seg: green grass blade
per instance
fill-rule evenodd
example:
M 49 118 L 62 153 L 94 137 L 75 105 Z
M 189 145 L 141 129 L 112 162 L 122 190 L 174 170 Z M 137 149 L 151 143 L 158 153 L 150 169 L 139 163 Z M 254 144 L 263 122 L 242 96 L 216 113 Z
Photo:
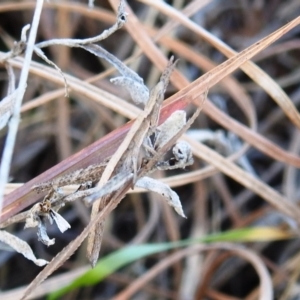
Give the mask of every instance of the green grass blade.
M 227 242 L 243 242 L 268 241 L 286 239 L 294 237 L 291 233 L 276 228 L 268 227 L 255 227 L 253 228 L 245 228 L 209 235 L 205 237 L 197 239 L 189 239 L 171 243 L 147 244 L 129 246 L 116 251 L 100 259 L 95 268 L 88 271 L 76 279 L 69 285 L 59 290 L 53 292 L 48 296 L 48 300 L 55 300 L 57 299 L 66 293 L 79 287 L 95 285 L 119 269 L 130 263 L 147 256 L 161 252 L 198 243 Z

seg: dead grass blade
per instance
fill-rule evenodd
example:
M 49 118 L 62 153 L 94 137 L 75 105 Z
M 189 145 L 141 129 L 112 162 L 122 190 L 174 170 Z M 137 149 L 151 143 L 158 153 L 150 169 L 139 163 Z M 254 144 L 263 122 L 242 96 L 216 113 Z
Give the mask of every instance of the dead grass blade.
M 86 266 L 80 267 L 75 270 L 72 270 L 68 272 L 54 276 L 47 280 L 34 290 L 34 292 L 27 299 L 35 299 L 39 297 L 45 296 L 54 290 L 65 286 L 75 279 L 83 274 L 89 270 L 91 266 Z M 8 291 L 0 292 L 1 299 L 9 300 L 13 300 L 20 299 L 24 293 L 28 285 L 20 287 Z
M 186 95 L 194 99 L 216 84 L 225 77 L 279 38 L 300 23 L 300 16 L 263 39 L 234 56 L 193 82 L 189 86 L 187 81 L 176 69 L 171 78 L 171 83 L 181 91 L 169 98 L 166 102 L 173 101 L 173 100 Z M 300 167 L 300 159 L 295 155 L 286 152 L 260 135 L 258 135 L 245 126 L 234 120 L 220 110 L 208 100 L 203 108 L 203 112 L 226 128 L 232 131 L 239 136 L 258 149 L 277 160 Z M 125 27 L 126 27 L 130 34 L 140 46 L 151 61 L 161 70 L 166 63 L 166 58 L 161 54 L 160 50 L 156 47 L 143 28 L 138 19 L 134 14 L 134 12 L 127 7 L 130 17 Z M 115 11 L 117 8 L 118 0 L 109 0 Z
M 266 184 L 260 180 L 254 177 L 250 174 L 246 172 L 236 165 L 223 157 L 219 154 L 208 147 L 200 143 L 195 142 L 192 138 L 187 137 L 185 138 L 197 151 L 197 155 L 210 164 L 214 166 L 222 172 L 256 193 L 266 200 L 284 214 L 288 215 L 296 221 L 300 219 L 300 212 L 296 205 L 292 203 Z
M 299 23 L 300 18 L 297 18 L 263 40 L 248 48 L 242 52 L 206 74 L 185 88 L 169 99 L 169 101 L 176 101 L 173 99 L 180 99 L 183 95 L 196 97 L 215 84 L 231 72 L 264 48 L 283 34 L 295 26 Z M 258 148 L 274 158 L 279 160 L 296 166 L 300 166 L 300 159 L 295 155 L 289 154 L 262 137 L 257 135 L 246 127 L 241 125 L 236 121 L 224 114 L 209 102 L 207 102 L 203 109 L 207 113 L 211 115 L 215 119 L 217 118 L 220 123 L 221 120 L 223 125 L 240 135 L 245 133 L 249 143 L 260 142 L 255 144 Z M 43 181 L 48 180 L 60 174 L 71 167 L 82 167 L 88 160 L 84 159 L 90 154 L 91 149 L 98 147 L 97 142 L 85 151 L 78 153 L 75 160 L 66 160 L 63 169 L 60 164 L 55 170 L 51 169 L 42 176 L 43 178 L 39 177 L 39 181 Z M 23 192 L 17 191 L 5 198 L 5 206 L 11 204 L 15 199 L 17 193 L 21 196 L 16 198 L 19 199 L 24 196 L 28 197 L 29 191 L 29 186 L 38 182 L 36 179 L 21 187 Z M 151 49 L 154 51 L 158 58 L 154 62 L 165 60 L 161 55 L 159 51 L 149 39 L 146 44 L 141 44 L 146 52 L 148 44 L 152 45 Z M 134 24 L 135 32 L 142 30 L 136 24 L 137 20 L 131 17 L 129 19 L 130 29 Z M 12 214 L 12 210 L 6 207 L 2 215 L 2 220 Z M 172 82 L 181 86 L 188 82 L 179 75 L 182 80 Z M 143 31 L 139 36 L 147 36 Z M 37 200 L 32 198 L 31 204 Z M 131 23 L 130 19 L 134 19 L 135 22 Z M 86 156 L 82 161 L 81 155 Z M 84 88 L 82 92 L 88 92 Z M 17 208 L 20 210 L 25 206 Z M 91 89 L 96 89 L 90 85 Z M 56 80 L 60 82 L 61 78 Z M 109 138 L 113 137 L 110 134 Z M 94 97 L 96 95 L 92 93 Z
M 289 97 L 273 79 L 252 62 L 247 62 L 240 68 L 272 97 L 283 110 L 293 123 L 300 129 L 300 116 L 298 111 Z M 202 38 L 206 40 L 219 50 L 221 52 L 229 58 L 237 54 L 234 50 L 204 29 L 193 22 L 181 13 L 162 1 L 154 0 L 139 0 L 139 1 L 147 4 L 157 9 L 191 30 L 196 33 Z M 299 24 L 299 18 L 297 18 L 278 30 L 274 41 L 294 27 Z M 261 44 L 262 49 L 267 47 L 267 41 L 264 39 L 257 43 Z M 274 34 L 273 32 L 269 37 Z M 257 53 L 261 51 L 260 49 Z
M 2 230 L 0 230 L 0 241 L 8 245 L 13 248 L 13 249 L 19 253 L 20 253 L 26 258 L 32 261 L 38 266 L 43 266 L 47 264 L 48 263 L 46 260 L 42 259 L 37 259 L 34 254 L 28 243 L 13 235 L 6 231 Z
M 78 93 L 88 98 L 105 106 L 126 117 L 131 119 L 135 117 L 140 110 L 135 106 L 124 100 L 93 85 L 83 81 L 70 75 L 64 75 L 67 81 L 71 92 Z M 38 63 L 34 62 L 31 65 L 30 72 L 35 75 L 44 78 L 53 82 L 60 85 L 63 83 L 62 78 L 58 75 L 54 69 Z M 22 68 L 23 60 L 22 58 L 15 58 L 17 59 L 11 60 L 11 64 L 13 67 Z
M 103 22 L 114 23 L 115 21 L 115 15 L 108 11 L 102 8 L 97 7 L 92 10 L 87 8 L 85 4 L 81 3 L 71 2 L 73 3 L 63 2 L 44 2 L 44 8 L 63 9 L 67 11 L 70 10 L 77 13 L 93 18 L 97 18 Z M 31 10 L 35 7 L 36 3 L 35 1 L 29 1 L 24 2 L 20 2 L 17 6 L 15 3 L 8 3 L 10 2 L 0 4 L 0 12 L 14 11 L 25 10 Z
M 277 160 L 299 167 L 300 165 L 300 161 L 299 157 L 283 150 L 279 147 L 262 136 L 257 134 L 245 126 L 236 121 L 223 112 L 210 102 L 208 101 L 202 110 L 214 120 L 229 130 L 230 130 L 258 149 Z M 134 118 L 136 116 L 135 111 L 139 111 L 136 107 L 110 94 L 99 89 L 92 85 L 82 82 L 79 85 L 79 80 L 71 76 L 67 75 L 66 76 L 70 87 L 75 91 L 89 97 L 89 98 L 102 103 L 106 106 L 130 118 Z M 37 75 L 61 84 L 61 78 L 56 74 L 54 70 L 36 63 L 33 63 L 32 72 Z M 184 92 L 181 91 L 169 98 L 166 102 L 175 101 L 184 94 L 198 94 L 188 90 L 195 88 L 196 83 L 200 84 L 201 80 L 199 79 L 184 88 Z M 21 69 L 22 64 L 14 61 L 12 61 L 12 65 Z
M 254 106 L 250 97 L 240 83 L 232 76 L 228 76 L 221 80 L 219 83 L 222 88 L 227 91 L 229 95 L 233 98 L 236 103 L 241 109 L 247 118 L 250 124 L 251 129 L 256 130 L 257 123 L 256 118 L 256 114 Z M 216 67 L 216 64 L 200 53 L 192 49 L 186 44 L 182 42 L 172 38 L 168 37 L 163 37 L 158 40 L 164 47 L 168 47 L 173 53 L 175 53 L 207 72 L 211 71 L 212 69 Z M 153 37 L 157 36 L 156 35 L 155 31 L 150 28 L 146 28 L 147 32 Z
M 243 258 L 247 261 L 252 264 L 256 271 L 259 277 L 260 281 L 259 298 L 257 299 L 264 300 L 273 300 L 273 292 L 272 281 L 269 273 L 263 262 L 256 253 L 240 246 L 224 243 L 217 243 L 209 246 L 203 245 L 199 245 L 191 247 L 178 251 L 173 254 L 169 255 L 137 279 L 124 290 L 112 299 L 115 300 L 120 300 L 129 299 L 146 284 L 153 279 L 164 270 L 177 262 L 182 259 L 202 251 L 217 250 L 226 250 L 231 252 Z

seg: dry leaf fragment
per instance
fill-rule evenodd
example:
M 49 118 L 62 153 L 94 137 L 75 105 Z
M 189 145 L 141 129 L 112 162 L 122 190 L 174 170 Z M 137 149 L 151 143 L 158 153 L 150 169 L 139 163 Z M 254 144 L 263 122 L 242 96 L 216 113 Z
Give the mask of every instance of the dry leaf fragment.
M 133 80 L 133 79 L 126 77 L 117 77 L 110 79 L 110 83 L 111 82 L 117 85 L 125 87 L 129 93 L 131 97 L 133 102 L 137 104 L 146 104 L 149 98 L 149 91 L 147 87 L 145 85 Z
M 6 231 L 0 230 L 0 241 L 8 245 L 13 248 L 16 252 L 21 253 L 23 256 L 32 261 L 38 266 L 43 266 L 49 263 L 47 261 L 43 259 L 37 259 L 34 254 L 32 250 L 28 244 L 26 242 L 11 234 Z
M 159 181 L 149 177 L 143 177 L 136 182 L 135 186 L 141 188 L 158 193 L 166 199 L 168 204 L 173 207 L 178 214 L 185 218 L 186 218 L 185 214 L 184 214 L 180 200 L 178 195 L 167 185 Z
M 125 87 L 129 92 L 134 103 L 138 104 L 142 104 L 146 105 L 146 104 L 149 99 L 149 92 L 148 88 L 144 84 L 143 79 L 135 72 L 128 67 L 121 61 L 113 55 L 100 46 L 95 44 L 90 44 L 86 45 L 80 45 L 80 47 L 93 54 L 97 56 L 106 60 L 114 66 L 122 75 L 121 77 L 112 78 L 110 81 L 115 84 Z

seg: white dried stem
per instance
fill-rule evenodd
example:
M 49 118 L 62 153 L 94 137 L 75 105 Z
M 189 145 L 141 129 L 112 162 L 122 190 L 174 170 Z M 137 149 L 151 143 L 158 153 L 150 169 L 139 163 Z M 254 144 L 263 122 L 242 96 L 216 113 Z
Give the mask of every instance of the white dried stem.
M 8 84 L 8 88 L 7 97 L 4 98 L 0 103 L 0 129 L 1 129 L 6 126 L 13 112 L 15 104 L 16 97 L 18 92 L 15 87 L 15 77 L 12 66 L 7 62 L 4 62 L 5 66 L 7 70 L 9 82 Z M 23 33 L 24 29 L 24 27 L 22 31 Z
M 0 172 L 0 213 L 2 210 L 2 206 L 3 196 L 6 184 L 8 180 L 11 161 L 15 143 L 19 123 L 20 115 L 20 110 L 22 102 L 23 97 L 26 89 L 26 84 L 33 52 L 36 35 L 40 17 L 43 5 L 43 0 L 37 0 L 37 1 L 31 28 L 27 45 L 24 62 L 21 73 L 20 78 L 14 111 L 13 115 L 9 123 L 9 128 L 1 161 Z
M 17 95 L 18 93 L 18 89 L 0 101 L 0 128 L 1 129 L 6 126 L 13 112 Z
M 89 8 L 93 8 L 94 6 L 94 0 L 89 0 L 88 3 Z
M 16 215 L 8 219 L 0 224 L 0 229 L 3 228 L 4 228 L 10 225 L 15 223 L 22 222 L 27 218 L 30 212 L 30 210 L 23 212 Z
M 5 63 L 5 66 L 8 74 L 9 82 L 7 95 L 8 95 L 12 94 L 15 90 L 16 89 L 15 84 L 15 77 L 12 66 L 8 63 Z
M 47 57 L 41 49 L 35 46 L 34 48 L 34 52 L 42 59 L 50 65 L 51 65 L 59 72 L 62 77 L 64 81 L 65 93 L 65 97 L 68 97 L 69 95 L 68 90 L 68 86 L 67 81 L 61 69 L 53 62 L 49 59 Z
M 127 17 L 127 13 L 125 11 L 125 0 L 121 0 L 120 3 L 118 11 L 117 20 L 115 24 L 113 26 L 108 29 L 104 31 L 99 35 L 95 37 L 84 39 L 54 39 L 47 41 L 42 42 L 35 45 L 36 47 L 41 48 L 48 47 L 54 45 L 63 45 L 71 47 L 79 47 L 80 45 L 84 45 L 96 43 L 107 38 L 119 29 L 123 27 L 123 26 L 126 22 Z
M 30 28 L 30 24 L 25 25 L 22 29 L 21 34 L 21 43 L 22 41 L 25 45 L 27 42 L 27 32 Z

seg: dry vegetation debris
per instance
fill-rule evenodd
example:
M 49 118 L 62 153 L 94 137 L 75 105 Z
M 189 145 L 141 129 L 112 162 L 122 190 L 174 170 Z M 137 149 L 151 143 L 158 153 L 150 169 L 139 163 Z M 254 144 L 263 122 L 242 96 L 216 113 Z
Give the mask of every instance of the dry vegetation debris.
M 1 80 L 0 124 L 3 149 L 0 171 L 0 200 L 5 193 L 2 204 L 0 240 L 40 266 L 48 265 L 41 271 L 34 270 L 24 258 L 11 252 L 0 253 L 2 298 L 9 299 L 44 296 L 37 286 L 54 282 L 54 290 L 61 286 L 62 276 L 70 282 L 88 261 L 78 248 L 88 235 L 87 256 L 92 266 L 96 265 L 101 246 L 101 256 L 131 244 L 153 243 L 197 238 L 244 228 L 268 228 L 249 237 L 241 234 L 240 241 L 250 240 L 256 243 L 242 245 L 220 241 L 209 245 L 193 245 L 142 260 L 115 274 L 100 285 L 72 292 L 74 297 L 93 299 L 100 295 L 106 299 L 130 299 L 138 292 L 138 297 L 164 299 L 295 299 L 299 289 L 299 241 L 296 237 L 300 220 L 299 200 L 299 131 L 300 127 L 299 102 L 299 18 L 300 6 L 297 0 L 281 1 L 267 1 L 173 0 L 170 4 L 156 0 L 122 1 L 117 0 L 72 2 L 16 1 L 0 2 L 0 48 Z M 66 261 L 66 272 L 46 279 Z M 180 218 L 170 210 L 166 203 L 188 219 Z M 12 275 L 23 272 L 19 279 Z M 90 217 L 89 205 L 93 205 Z

